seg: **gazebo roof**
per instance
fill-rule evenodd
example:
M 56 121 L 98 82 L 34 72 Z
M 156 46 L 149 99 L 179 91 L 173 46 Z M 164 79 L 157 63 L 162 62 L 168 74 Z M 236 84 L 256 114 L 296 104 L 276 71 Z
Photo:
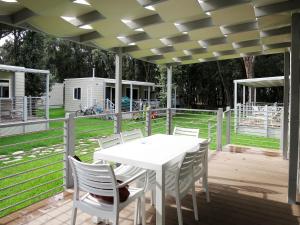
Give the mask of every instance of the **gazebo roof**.
M 0 23 L 7 24 L 44 32 L 52 35 L 104 49 L 113 51 L 117 48 L 122 48 L 123 53 L 128 53 L 131 57 L 159 64 L 175 63 L 186 64 L 216 60 L 235 58 L 243 56 L 285 52 L 290 47 L 291 19 L 291 13 L 300 9 L 300 1 L 296 0 L 184 0 L 39 0 L 0 0 Z
M 18 72 L 30 73 L 43 74 L 50 74 L 50 71 L 48 70 L 43 70 L 27 68 L 23 67 L 15 66 L 6 65 L 0 64 L 0 71 Z
M 284 86 L 284 76 L 278 76 L 274 77 L 266 77 L 260 78 L 244 79 L 234 80 L 235 83 L 245 86 L 258 88 L 263 87 L 275 87 Z

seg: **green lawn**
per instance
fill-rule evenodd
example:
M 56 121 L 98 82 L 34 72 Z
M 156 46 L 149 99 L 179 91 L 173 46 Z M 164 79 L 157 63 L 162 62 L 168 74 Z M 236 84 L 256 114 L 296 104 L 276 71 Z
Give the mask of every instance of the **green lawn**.
M 0 181 L 0 217 L 27 206 L 42 199 L 46 198 L 62 191 L 63 189 L 63 158 L 64 152 L 63 133 L 63 122 L 50 122 L 50 130 L 34 133 L 0 138 L 0 155 L 7 155 L 11 161 L 16 159 L 11 153 L 18 151 L 24 151 L 25 153 L 22 158 L 10 163 L 0 160 L 0 178 L 8 177 Z M 75 120 L 76 152 L 85 162 L 91 162 L 93 153 L 96 147 L 98 147 L 97 138 L 113 134 L 113 121 L 106 118 L 82 118 Z M 210 147 L 213 151 L 216 147 L 216 118 L 215 114 L 209 113 L 194 113 L 186 112 L 184 113 L 177 113 L 173 118 L 173 126 L 180 126 L 200 129 L 200 137 L 206 138 L 209 136 L 213 139 Z M 232 126 L 232 143 L 241 145 L 263 147 L 279 149 L 279 140 L 249 135 L 240 135 L 234 134 Z M 128 130 L 138 128 L 145 130 L 145 118 L 138 120 L 122 120 L 122 130 Z M 166 133 L 166 119 L 164 115 L 160 115 L 162 116 L 152 121 L 152 133 Z M 64 118 L 64 109 L 50 109 L 50 118 Z M 223 139 L 223 143 L 225 143 L 226 134 L 224 120 Z M 3 209 L 18 202 L 21 202 L 17 206 L 11 207 L 4 210 Z M 21 184 L 14 187 L 10 186 L 21 182 Z M 32 179 L 28 182 L 22 183 L 27 179 Z M 209 124 L 212 129 L 208 129 Z M 6 197 L 13 196 L 9 198 Z

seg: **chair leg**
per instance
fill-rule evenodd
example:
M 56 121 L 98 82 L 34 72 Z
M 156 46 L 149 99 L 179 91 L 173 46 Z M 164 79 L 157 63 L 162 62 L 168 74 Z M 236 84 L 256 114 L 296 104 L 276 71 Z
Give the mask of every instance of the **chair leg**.
M 145 206 L 145 196 L 142 196 L 140 202 L 141 202 L 140 207 L 140 216 L 142 221 L 142 225 L 146 225 L 146 221 Z
M 183 220 L 182 216 L 181 205 L 179 196 L 177 196 L 176 199 L 177 212 L 178 216 L 178 223 L 179 225 L 183 225 Z
M 139 197 L 136 201 L 135 213 L 134 218 L 134 225 L 140 224 L 140 200 Z
M 151 205 L 154 206 L 155 206 L 155 201 L 156 197 L 155 190 L 151 190 Z
M 203 178 L 203 185 L 205 190 L 206 196 L 206 201 L 209 202 L 210 202 L 209 188 L 208 185 L 207 175 L 206 174 Z
M 74 207 L 72 211 L 71 225 L 75 225 L 76 223 L 77 210 L 78 209 Z
M 192 193 L 193 207 L 195 219 L 197 221 L 199 220 L 198 215 L 197 201 L 196 198 L 195 186 L 193 185 L 192 189 Z
M 118 225 L 119 223 L 119 212 L 117 212 L 117 214 L 115 218 L 113 219 L 112 224 L 113 225 Z

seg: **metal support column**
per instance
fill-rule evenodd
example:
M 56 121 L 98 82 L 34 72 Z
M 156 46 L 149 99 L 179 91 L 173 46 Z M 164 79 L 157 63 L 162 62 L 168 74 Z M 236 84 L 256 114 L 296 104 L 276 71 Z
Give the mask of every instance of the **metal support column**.
M 130 112 L 134 111 L 133 110 L 133 86 L 131 82 L 130 87 Z
M 237 131 L 237 83 L 238 82 L 234 81 L 234 127 L 236 133 Z
M 171 134 L 172 132 L 172 109 L 171 111 L 172 105 L 172 66 L 167 66 L 167 109 L 166 111 L 167 115 L 166 126 L 166 130 L 167 134 Z
M 64 125 L 64 152 L 64 184 L 66 188 L 72 188 L 74 184 L 71 168 L 70 162 L 69 161 L 68 156 L 74 156 L 75 146 L 75 124 L 74 120 L 75 114 L 66 113 Z
M 284 104 L 282 130 L 282 148 L 283 158 L 286 159 L 288 158 L 288 139 L 289 119 L 289 100 L 290 80 L 290 56 L 289 52 L 286 52 L 284 55 L 284 98 L 283 102 Z
M 115 88 L 115 111 L 116 115 L 115 116 L 115 120 L 114 133 L 120 133 L 121 131 L 121 122 L 122 118 L 121 111 L 122 110 L 121 107 L 122 89 L 122 52 L 119 48 L 115 56 L 115 81 L 116 79 Z
M 296 203 L 297 199 L 298 185 L 298 168 L 299 160 L 298 156 L 299 148 L 299 106 L 300 97 L 299 99 L 300 77 L 300 61 L 299 57 L 300 49 L 300 13 L 295 13 L 292 15 L 291 36 L 291 89 L 290 96 L 291 94 L 290 103 L 290 108 L 289 145 L 289 168 L 288 191 L 288 203 L 292 204 Z

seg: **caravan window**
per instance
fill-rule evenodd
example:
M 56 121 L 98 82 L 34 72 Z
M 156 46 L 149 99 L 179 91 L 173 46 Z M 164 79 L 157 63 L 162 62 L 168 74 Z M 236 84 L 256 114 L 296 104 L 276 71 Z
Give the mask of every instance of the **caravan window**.
M 80 100 L 81 98 L 81 88 L 74 88 L 74 98 L 73 96 L 74 100 Z
M 9 98 L 9 91 L 10 93 L 9 86 L 9 80 L 0 80 L 0 98 Z

